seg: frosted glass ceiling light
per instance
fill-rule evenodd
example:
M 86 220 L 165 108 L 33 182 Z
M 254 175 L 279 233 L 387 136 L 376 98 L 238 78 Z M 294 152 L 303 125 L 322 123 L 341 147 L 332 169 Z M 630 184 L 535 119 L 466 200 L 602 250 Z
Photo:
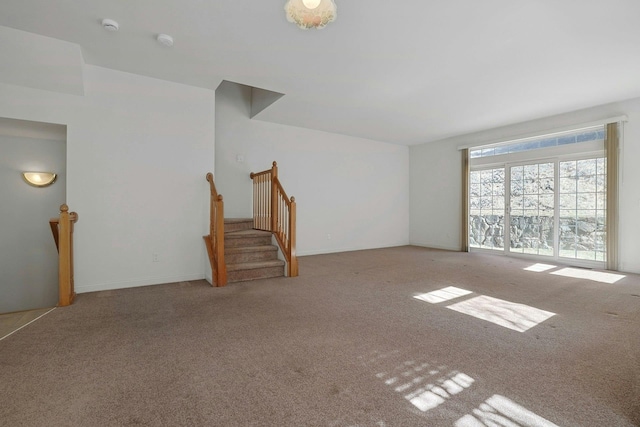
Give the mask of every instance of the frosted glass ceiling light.
M 321 2 L 321 0 L 302 0 L 303 4 L 309 9 L 314 9 L 319 6 L 319 5 Z
M 288 21 L 296 24 L 300 29 L 309 29 L 313 28 L 320 29 L 324 28 L 328 23 L 333 22 L 336 18 L 337 12 L 337 8 L 334 0 L 288 0 L 285 6 L 286 16 Z
M 57 177 L 56 173 L 46 172 L 23 172 L 22 174 L 25 181 L 30 185 L 37 187 L 45 187 L 50 185 L 54 183 Z

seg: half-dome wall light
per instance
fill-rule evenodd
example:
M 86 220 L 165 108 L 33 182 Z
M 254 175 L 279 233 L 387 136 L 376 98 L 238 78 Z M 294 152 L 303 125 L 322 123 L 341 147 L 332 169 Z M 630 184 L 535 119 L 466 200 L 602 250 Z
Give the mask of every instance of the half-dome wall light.
M 22 175 L 25 182 L 32 186 L 37 187 L 45 187 L 50 185 L 54 183 L 57 177 L 56 173 L 48 172 L 23 172 Z
M 334 0 L 288 0 L 285 6 L 286 16 L 288 21 L 296 24 L 300 29 L 309 29 L 313 28 L 320 29 L 324 28 L 328 23 L 333 22 L 336 18 L 337 12 L 337 8 Z

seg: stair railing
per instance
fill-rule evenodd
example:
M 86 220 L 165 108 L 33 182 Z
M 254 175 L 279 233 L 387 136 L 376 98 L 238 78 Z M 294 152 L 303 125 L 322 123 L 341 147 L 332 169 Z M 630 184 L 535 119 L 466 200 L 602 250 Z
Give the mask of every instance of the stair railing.
M 224 256 L 224 209 L 223 196 L 218 194 L 215 185 L 212 173 L 207 173 L 206 178 L 210 185 L 210 214 L 209 235 L 203 237 L 207 251 L 212 271 L 212 275 L 213 285 L 220 287 L 227 285 L 227 271 Z
M 271 169 L 255 173 L 251 172 L 250 177 L 253 181 L 253 214 L 254 228 L 272 232 L 286 260 L 288 276 L 293 277 L 298 276 L 298 262 L 296 254 L 296 203 L 294 197 L 289 198 L 283 188 L 278 178 L 278 171 L 277 164 L 274 160 Z
M 53 236 L 59 255 L 59 301 L 58 306 L 67 306 L 72 304 L 75 297 L 74 282 L 74 265 L 73 242 L 74 224 L 78 219 L 78 214 L 74 212 L 69 212 L 68 205 L 64 204 L 60 206 L 60 214 L 58 218 L 51 218 L 49 221 Z

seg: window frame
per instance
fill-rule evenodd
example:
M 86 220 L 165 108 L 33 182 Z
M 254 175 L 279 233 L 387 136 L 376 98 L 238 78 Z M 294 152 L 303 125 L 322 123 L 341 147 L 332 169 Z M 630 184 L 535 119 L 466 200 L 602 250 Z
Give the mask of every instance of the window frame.
M 605 268 L 606 264 L 607 253 L 605 247 L 605 261 L 588 260 L 576 258 L 560 257 L 560 217 L 559 164 L 564 161 L 575 161 L 602 158 L 607 158 L 603 139 L 591 141 L 583 142 L 490 156 L 469 158 L 469 173 L 499 168 L 504 168 L 505 181 L 504 222 L 504 248 L 500 250 L 489 248 L 482 248 L 469 246 L 468 252 L 487 253 L 543 262 L 554 262 L 589 268 Z M 554 163 L 554 219 L 553 256 L 512 252 L 510 247 L 511 237 L 510 225 L 511 221 L 510 203 L 511 179 L 511 168 L 524 165 L 539 164 L 542 163 Z M 468 206 L 470 206 L 471 192 L 471 180 L 469 176 L 469 186 L 467 190 Z M 477 146 L 472 149 L 477 149 L 483 146 Z M 472 213 L 469 208 L 469 218 Z M 576 129 L 577 133 L 583 129 Z M 607 221 L 611 220 L 607 217 Z

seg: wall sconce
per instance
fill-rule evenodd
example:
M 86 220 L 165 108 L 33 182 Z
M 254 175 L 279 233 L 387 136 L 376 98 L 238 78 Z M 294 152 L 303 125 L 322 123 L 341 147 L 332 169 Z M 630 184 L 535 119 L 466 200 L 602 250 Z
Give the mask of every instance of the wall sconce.
M 23 172 L 22 175 L 24 180 L 30 185 L 37 187 L 45 187 L 50 185 L 54 183 L 57 177 L 56 173 L 48 172 Z

